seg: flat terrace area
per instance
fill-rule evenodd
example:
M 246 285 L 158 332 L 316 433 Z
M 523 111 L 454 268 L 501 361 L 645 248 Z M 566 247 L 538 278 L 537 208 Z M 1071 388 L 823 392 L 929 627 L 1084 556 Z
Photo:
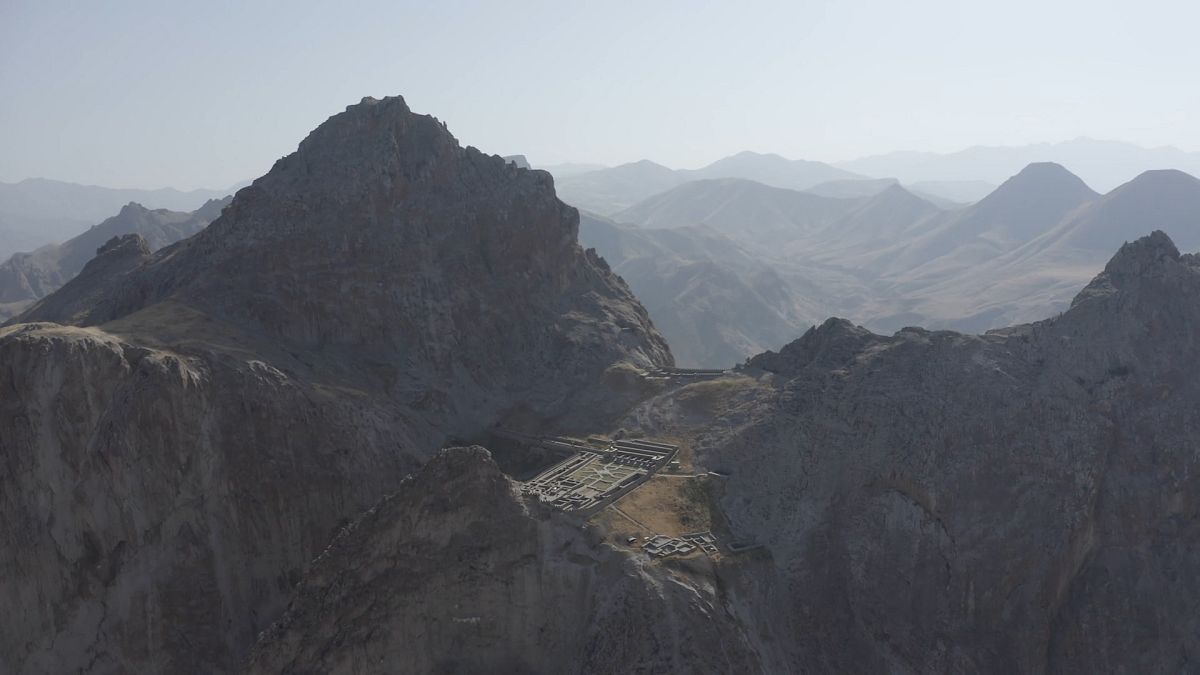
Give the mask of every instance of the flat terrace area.
M 677 446 L 648 440 L 636 439 L 611 440 L 592 436 L 586 441 L 557 437 L 538 441 L 546 448 L 569 452 L 569 456 L 524 483 L 521 488 L 523 493 L 538 496 L 542 501 L 567 511 L 579 511 L 595 509 L 605 506 L 643 482 L 670 461 L 677 451 Z
M 706 369 L 690 368 L 658 367 L 644 371 L 643 378 L 654 380 L 697 381 L 718 378 L 729 373 L 730 369 Z

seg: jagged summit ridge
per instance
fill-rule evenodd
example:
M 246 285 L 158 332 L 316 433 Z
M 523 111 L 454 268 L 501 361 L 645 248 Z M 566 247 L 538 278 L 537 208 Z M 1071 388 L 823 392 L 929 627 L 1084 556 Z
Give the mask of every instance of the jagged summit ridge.
M 96 253 L 98 257 L 111 253 L 119 254 L 150 255 L 150 249 L 145 239 L 140 234 L 134 233 L 123 235 L 115 235 L 104 244 L 97 249 Z
M 596 320 L 620 330 L 599 341 L 646 363 L 669 361 L 668 349 L 624 284 L 578 247 L 578 212 L 556 199 L 552 178 L 545 172 L 520 169 L 497 156 L 462 147 L 442 123 L 431 116 L 413 113 L 401 97 L 364 100 L 329 118 L 303 140 L 295 152 L 277 161 L 268 173 L 237 193 L 232 203 L 203 233 L 155 256 L 141 271 L 104 291 L 115 298 L 101 306 L 134 311 L 171 297 L 218 317 L 306 345 L 347 344 L 434 353 L 447 364 L 456 352 L 484 354 L 521 333 L 502 328 L 516 316 L 542 315 L 530 324 L 559 325 L 564 334 L 579 335 L 569 325 Z M 97 325 L 120 317 L 96 308 L 75 308 L 68 318 L 43 311 L 31 312 L 25 319 L 68 320 Z M 567 345 L 521 343 L 513 349 L 551 355 Z M 489 341 L 493 344 L 465 350 L 465 342 Z M 577 306 L 568 312 L 561 301 L 568 296 Z
M 1150 234 L 1123 245 L 1112 258 L 1104 270 L 1108 273 L 1134 276 L 1148 273 L 1161 265 L 1166 261 L 1179 261 L 1180 253 L 1172 240 L 1162 231 L 1156 230 Z
M 1072 300 L 1072 308 L 1089 300 L 1113 295 L 1124 292 L 1142 301 L 1153 301 L 1156 297 L 1173 293 L 1181 286 L 1184 278 L 1193 276 L 1200 268 L 1195 255 L 1181 255 L 1171 238 L 1162 231 L 1156 230 L 1150 234 L 1124 244 L 1110 260 L 1103 271 Z M 1138 292 L 1144 287 L 1149 287 L 1149 292 Z
M 463 148 L 443 123 L 432 116 L 413 113 L 401 97 L 367 98 L 324 121 L 301 142 L 295 152 L 277 161 L 268 173 L 238 193 L 232 208 L 248 208 L 263 199 L 283 205 L 300 201 L 309 210 L 315 198 L 379 219 L 386 219 L 392 209 L 418 197 L 426 188 L 442 195 L 465 195 L 477 191 L 494 192 L 516 186 L 527 192 L 553 191 L 553 180 L 547 172 L 521 170 L 497 156 L 484 154 L 472 147 Z M 213 231 L 223 230 L 221 222 Z

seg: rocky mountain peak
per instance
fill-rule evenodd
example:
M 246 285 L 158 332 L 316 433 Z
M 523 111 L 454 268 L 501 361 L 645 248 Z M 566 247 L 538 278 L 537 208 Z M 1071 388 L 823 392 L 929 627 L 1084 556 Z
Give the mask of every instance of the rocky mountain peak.
M 494 322 L 496 335 L 515 335 L 500 326 L 525 313 L 530 329 L 563 320 L 559 313 L 609 324 L 625 333 L 605 338 L 617 351 L 637 352 L 636 360 L 669 361 L 666 346 L 623 283 L 584 254 L 577 244 L 578 212 L 557 200 L 549 173 L 519 169 L 499 157 L 462 147 L 442 123 L 431 116 L 413 113 L 401 97 L 366 99 L 329 118 L 306 137 L 295 152 L 277 161 L 268 173 L 237 193 L 222 215 L 199 235 L 156 257 L 142 274 L 106 291 L 122 297 L 104 306 L 136 309 L 171 296 L 217 316 L 305 344 L 355 344 L 409 351 L 420 342 L 446 359 L 465 350 L 449 336 L 486 333 Z M 84 321 L 97 324 L 119 317 L 93 312 Z M 546 313 L 536 320 L 525 311 L 535 308 Z M 480 347 L 476 352 L 480 358 L 492 348 Z
M 107 291 L 113 284 L 119 284 L 152 258 L 150 246 L 139 233 L 112 236 L 96 250 L 96 255 L 85 264 L 77 276 L 56 291 L 38 301 L 25 314 L 31 316 L 53 316 L 58 323 L 74 323 L 96 312 L 108 314 L 126 307 L 120 303 L 127 302 L 124 298 L 111 296 Z M 19 323 L 25 320 L 18 318 L 8 323 Z
M 752 368 L 757 368 L 787 376 L 794 375 L 806 367 L 813 364 L 834 368 L 849 363 L 866 345 L 878 337 L 866 329 L 845 319 L 834 317 L 828 319 L 819 326 L 812 327 L 799 338 L 781 348 L 779 352 L 769 351 L 751 358 L 747 364 Z
M 1157 230 L 1134 241 L 1125 243 L 1116 253 L 1105 268 L 1105 272 L 1127 275 L 1137 275 L 1151 271 L 1168 261 L 1178 261 L 1181 255 L 1173 242 L 1164 232 Z
M 145 206 L 135 201 L 131 201 L 122 207 L 118 214 L 118 217 L 129 217 L 138 214 L 148 213 L 150 211 Z
M 412 112 L 401 97 L 364 100 L 327 119 L 262 177 L 238 192 L 216 220 L 200 233 L 156 254 L 134 273 L 113 277 L 86 295 L 105 299 L 57 316 L 54 303 L 42 303 L 22 318 L 86 324 L 103 324 L 168 300 L 231 326 L 305 349 L 342 349 L 374 354 L 415 377 L 430 376 L 446 386 L 451 382 L 489 389 L 508 379 L 514 387 L 532 386 L 538 372 L 563 374 L 564 363 L 576 371 L 562 383 L 587 381 L 615 362 L 671 363 L 669 349 L 623 281 L 577 245 L 578 211 L 557 200 L 549 173 L 518 168 L 500 157 L 461 147 L 440 120 Z M 497 352 L 512 355 L 504 364 L 494 362 Z M 548 401 L 556 395 L 541 387 Z
M 291 208 L 302 203 L 299 215 L 310 213 L 318 206 L 323 210 L 342 209 L 341 227 L 350 223 L 352 214 L 373 222 L 387 221 L 395 216 L 395 207 L 412 205 L 417 197 L 443 198 L 455 195 L 477 199 L 500 190 L 553 195 L 553 179 L 545 172 L 520 171 L 501 157 L 486 155 L 473 148 L 462 148 L 443 123 L 431 116 L 413 113 L 400 96 L 379 99 L 367 98 L 323 122 L 302 141 L 295 152 L 277 161 L 269 172 L 238 193 L 232 205 L 233 212 Z M 244 217 L 238 231 L 261 229 L 266 223 L 247 223 Z M 567 218 L 562 236 L 573 239 L 575 231 Z M 289 217 L 289 230 L 309 219 Z M 218 222 L 213 231 L 224 231 L 230 228 Z M 327 228 L 333 224 L 325 222 L 312 224 Z
M 464 446 L 442 449 L 422 467 L 417 483 L 424 489 L 433 490 L 437 494 L 459 500 L 471 498 L 492 506 L 496 506 L 498 501 L 490 498 L 501 492 L 512 492 L 512 487 L 492 458 L 490 451 L 480 446 Z
M 1192 264 L 1182 256 L 1172 240 L 1164 232 L 1157 230 L 1150 234 L 1130 242 L 1126 242 L 1109 261 L 1103 272 L 1078 294 L 1072 302 L 1072 307 L 1079 305 L 1090 299 L 1109 296 L 1121 292 L 1133 292 L 1149 282 L 1155 289 L 1154 293 L 1167 292 L 1164 286 L 1176 286 L 1171 280 Z
M 151 252 L 146 240 L 139 234 L 134 233 L 123 235 L 113 236 L 96 250 L 97 257 L 122 256 L 149 256 Z
M 296 152 L 277 161 L 267 175 L 252 184 L 281 190 L 290 185 L 314 183 L 328 191 L 332 189 L 327 183 L 334 178 L 343 189 L 348 182 L 366 189 L 379 184 L 392 184 L 403 178 L 411 180 L 427 176 L 428 169 L 440 158 L 456 155 L 461 151 L 456 140 L 441 122 L 432 116 L 413 113 L 401 96 L 376 99 L 368 97 L 326 120 L 301 141 Z

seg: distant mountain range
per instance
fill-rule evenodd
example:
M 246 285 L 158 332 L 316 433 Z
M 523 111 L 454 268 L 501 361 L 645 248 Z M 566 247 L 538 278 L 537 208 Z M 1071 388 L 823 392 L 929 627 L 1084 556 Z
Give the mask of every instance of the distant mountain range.
M 646 160 L 585 172 L 556 175 L 556 189 L 563 200 L 582 209 L 610 216 L 648 197 L 692 181 L 730 178 L 747 179 L 773 187 L 801 190 L 834 180 L 861 179 L 865 177 L 819 162 L 786 159 L 778 155 L 743 152 L 694 170 L 677 170 Z
M 846 195 L 863 186 L 862 197 L 831 197 L 734 179 L 692 181 L 653 196 L 615 214 L 612 220 L 637 226 L 641 231 L 623 232 L 620 254 L 588 240 L 595 223 L 582 227 L 581 239 L 613 259 L 671 342 L 680 364 L 722 366 L 778 339 L 783 324 L 799 325 L 823 315 L 845 316 L 876 331 L 890 332 L 911 324 L 975 332 L 1041 318 L 1063 311 L 1077 290 L 1100 270 L 1112 250 L 1148 230 L 1162 229 L 1185 250 L 1200 248 L 1200 180 L 1180 171 L 1150 171 L 1103 195 L 1059 164 L 1034 163 L 1022 169 L 975 205 L 952 208 L 921 197 L 893 181 L 835 183 L 817 191 Z M 681 251 L 695 251 L 694 245 L 680 243 L 700 232 L 729 239 L 727 247 L 709 246 L 703 256 L 683 255 L 682 260 L 704 261 L 704 278 L 680 292 Z M 764 288 L 746 283 L 747 278 L 770 279 L 787 298 L 764 302 Z M 750 286 L 756 292 L 727 295 L 717 290 Z M 669 310 L 660 298 L 673 298 Z
M 614 215 L 616 221 L 633 223 L 649 228 L 670 228 L 704 224 L 726 235 L 747 237 L 759 244 L 774 240 L 789 240 L 814 229 L 830 223 L 853 206 L 853 200 L 825 197 L 801 191 L 775 187 L 749 180 L 725 178 L 692 181 L 647 199 Z
M 560 199 L 589 211 L 611 215 L 653 195 L 692 180 L 720 178 L 744 178 L 775 187 L 811 191 L 824 196 L 853 198 L 872 195 L 884 187 L 883 183 L 901 183 L 911 192 L 943 206 L 972 203 L 988 195 L 1000 184 L 1029 164 L 1051 162 L 1063 165 L 1095 189 L 1105 193 L 1148 170 L 1175 169 L 1200 176 L 1200 152 L 1188 152 L 1172 147 L 1147 148 L 1124 142 L 1079 138 L 1069 141 L 1018 146 L 978 146 L 951 153 L 899 151 L 835 163 L 786 159 L 776 154 L 743 152 L 720 160 L 697 170 L 675 170 L 647 160 L 611 167 L 592 164 L 565 164 L 541 167 L 555 176 Z
M 1001 182 L 1031 163 L 1050 162 L 1062 164 L 1094 188 L 1106 192 L 1149 170 L 1173 168 L 1200 176 L 1200 152 L 1188 152 L 1172 147 L 1147 148 L 1124 142 L 1078 138 L 1073 140 L 1056 143 L 1042 143 L 1020 146 L 978 146 L 947 154 L 907 151 L 876 155 L 836 164 L 839 168 L 863 175 L 894 177 L 919 189 L 943 194 L 919 183 L 927 181 L 981 181 L 993 184 Z
M 974 332 L 1060 312 L 1078 287 L 1092 277 L 1113 249 L 1153 227 L 1165 230 L 1185 251 L 1199 246 L 1200 189 L 1185 171 L 1149 171 L 1104 194 L 1057 162 L 1031 162 L 1003 176 L 1004 168 L 1024 156 L 1048 154 L 1074 158 L 1080 165 L 1103 168 L 1111 176 L 1149 162 L 1190 162 L 1191 153 L 1080 139 L 1072 142 L 1012 148 L 977 148 L 953 154 L 893 153 L 876 165 L 848 163 L 837 166 L 748 151 L 695 170 L 677 170 L 646 160 L 609 168 L 586 165 L 552 166 L 561 198 L 585 212 L 580 241 L 599 250 L 630 283 L 672 344 L 682 366 L 726 365 L 764 349 L 773 348 L 826 315 L 842 315 L 880 332 L 915 323 Z M 101 243 L 93 235 L 39 250 L 49 240 L 60 241 L 84 229 L 83 219 L 109 205 L 110 210 L 85 222 L 96 222 L 121 208 L 111 203 L 133 193 L 150 205 L 191 203 L 212 192 L 114 190 L 36 179 L 0 187 L 0 229 L 19 219 L 21 226 L 0 230 L 0 251 L 33 250 L 0 266 L 0 316 L 24 306 L 73 276 Z M 529 165 L 522 155 L 504 158 L 520 167 Z
M 581 245 L 595 249 L 630 286 L 676 354 L 677 364 L 686 367 L 739 363 L 749 354 L 784 344 L 822 318 L 822 306 L 809 300 L 808 288 L 762 260 L 713 228 L 699 225 L 667 229 L 648 229 L 618 224 L 608 218 L 582 212 L 579 237 Z
M 182 191 L 171 188 L 149 190 L 108 188 L 39 178 L 31 178 L 15 183 L 0 183 L 0 259 L 18 251 L 34 249 L 46 244 L 60 242 L 119 211 L 124 205 L 134 202 L 147 208 L 189 212 L 199 208 L 209 200 L 220 199 L 242 187 L 243 183 L 221 190 L 202 190 Z
M 743 152 L 694 170 L 677 170 L 646 160 L 609 167 L 584 169 L 592 165 L 565 165 L 544 168 L 554 175 L 559 196 L 568 203 L 593 213 L 614 216 L 648 198 L 695 181 L 734 179 L 750 181 L 773 188 L 808 192 L 823 197 L 846 198 L 870 197 L 901 181 L 892 177 L 872 178 L 821 162 L 787 159 L 775 154 Z M 949 181 L 929 181 L 908 188 L 916 194 L 941 206 L 949 208 L 976 201 L 995 188 L 995 184 L 979 181 Z
M 122 207 L 119 213 L 61 244 L 48 244 L 28 253 L 15 253 L 0 265 L 0 321 L 7 319 L 74 278 L 96 254 L 98 249 L 112 238 L 132 234 L 140 235 L 146 242 L 149 250 L 154 251 L 197 233 L 218 217 L 233 197 L 228 196 L 222 199 L 212 199 L 192 213 L 158 209 L 152 210 L 133 202 Z

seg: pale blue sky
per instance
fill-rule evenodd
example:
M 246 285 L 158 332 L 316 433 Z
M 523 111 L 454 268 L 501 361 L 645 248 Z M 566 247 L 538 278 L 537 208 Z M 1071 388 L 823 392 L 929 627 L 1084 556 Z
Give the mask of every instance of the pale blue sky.
M 690 168 L 744 149 L 776 152 L 795 158 L 838 160 L 898 149 L 949 151 L 976 144 L 1018 144 L 1088 136 L 1200 150 L 1200 10 L 1194 2 L 891 0 L 691 2 L 329 2 L 74 2 L 0 0 L 0 181 L 40 176 L 119 187 L 221 187 L 262 173 L 318 123 L 365 95 L 403 94 L 413 109 L 443 118 L 461 141 L 498 154 L 525 153 L 536 164 L 587 160 L 611 164 L 645 158 Z

